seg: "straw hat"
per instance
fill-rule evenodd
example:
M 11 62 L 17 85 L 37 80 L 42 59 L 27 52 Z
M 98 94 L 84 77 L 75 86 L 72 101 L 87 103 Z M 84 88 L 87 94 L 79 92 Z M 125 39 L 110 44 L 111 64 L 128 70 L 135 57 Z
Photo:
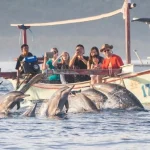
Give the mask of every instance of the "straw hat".
M 104 49 L 109 49 L 107 48 L 112 49 L 113 49 L 113 45 L 105 44 L 103 44 L 100 50 L 100 52 L 103 52 Z

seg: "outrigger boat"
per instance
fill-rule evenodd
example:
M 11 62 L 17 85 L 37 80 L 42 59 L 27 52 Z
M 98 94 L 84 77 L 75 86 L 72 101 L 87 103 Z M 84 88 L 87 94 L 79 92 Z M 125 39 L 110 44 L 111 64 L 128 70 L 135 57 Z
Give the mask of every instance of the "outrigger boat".
M 125 16 L 125 25 L 126 53 L 126 65 L 122 67 L 122 72 L 116 74 L 115 75 L 116 71 L 118 72 L 118 70 L 85 70 L 80 69 L 74 70 L 49 70 L 48 74 L 97 74 L 102 76 L 103 78 L 103 82 L 115 83 L 120 84 L 124 86 L 139 98 L 139 99 L 143 104 L 150 103 L 150 70 L 143 71 L 139 72 L 134 72 L 134 65 L 131 64 L 130 45 L 130 9 L 136 5 L 132 4 L 128 1 L 130 0 L 125 0 L 123 9 Z M 53 84 L 43 83 L 39 82 L 41 83 L 36 83 L 32 85 L 28 91 L 25 93 L 30 94 L 30 97 L 28 97 L 28 100 L 32 100 L 47 99 L 58 89 L 63 86 L 65 85 L 61 84 Z M 23 31 L 23 43 L 27 43 L 26 30 L 30 28 L 30 26 L 56 25 L 71 23 L 83 22 L 88 21 L 95 20 L 114 15 L 119 13 L 122 12 L 122 8 L 110 13 L 93 17 L 85 18 L 55 22 L 48 23 L 34 24 L 23 24 L 25 25 L 17 24 L 11 24 L 11 26 L 16 26 Z M 14 88 L 16 88 L 16 72 L 2 72 L 1 71 L 0 76 L 3 77 L 8 80 L 13 84 Z M 74 89 L 75 91 L 79 91 L 89 87 L 90 85 L 90 81 L 85 81 L 87 82 L 67 83 L 68 86 L 73 84 L 75 85 Z M 26 83 L 24 83 L 19 87 L 21 88 Z M 116 76 L 110 76 L 113 74 Z

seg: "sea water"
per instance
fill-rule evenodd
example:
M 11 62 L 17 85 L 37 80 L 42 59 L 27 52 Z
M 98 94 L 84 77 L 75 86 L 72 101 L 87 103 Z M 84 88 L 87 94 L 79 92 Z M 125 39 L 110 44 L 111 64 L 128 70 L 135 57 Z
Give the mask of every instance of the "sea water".
M 39 150 L 44 149 L 65 149 L 72 150 L 70 149 L 80 150 L 84 149 L 93 150 L 113 150 L 142 150 L 149 149 L 150 145 L 150 112 L 128 111 L 122 111 L 116 110 L 112 111 L 102 111 L 99 113 L 88 113 L 68 114 L 66 119 L 48 119 L 35 117 L 31 118 L 21 117 L 19 112 L 15 114 L 11 117 L 0 119 L 0 149 L 10 149 L 14 150 L 31 149 L 31 150 L 35 149 Z M 11 84 L 6 80 L 0 78 L 0 81 L 4 80 L 0 88 L 0 96 L 14 89 Z M 3 65 L 4 71 L 11 70 Z M 150 106 L 146 106 L 145 105 L 146 109 L 150 109 Z

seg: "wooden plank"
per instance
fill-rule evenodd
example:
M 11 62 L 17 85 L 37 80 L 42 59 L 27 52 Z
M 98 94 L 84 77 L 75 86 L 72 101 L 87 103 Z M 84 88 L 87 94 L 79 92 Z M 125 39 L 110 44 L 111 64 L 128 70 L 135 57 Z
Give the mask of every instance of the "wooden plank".
M 17 72 L 0 72 L 0 77 L 2 77 L 6 79 L 11 78 L 11 79 L 15 79 L 17 76 Z
M 70 70 L 66 69 L 63 70 L 57 69 L 53 70 L 48 70 L 44 73 L 46 73 L 46 77 L 47 76 L 54 74 L 66 74 L 81 75 L 99 75 L 103 77 L 106 76 L 112 76 L 116 75 L 121 72 L 121 69 L 115 69 L 109 70 L 107 69 L 95 70 L 79 69 L 68 69 Z M 15 79 L 17 77 L 17 73 L 15 72 L 0 72 L 0 77 L 6 78 L 6 79 L 10 78 Z
M 55 74 L 66 74 L 81 75 L 99 75 L 103 77 L 106 76 L 112 76 L 116 75 L 121 72 L 121 69 L 114 69 L 110 70 L 106 69 L 101 70 L 103 69 L 95 70 L 80 69 L 72 69 L 66 70 L 68 69 L 64 70 L 66 69 L 62 70 L 56 69 L 54 70 L 49 70 L 45 73 L 48 75 Z

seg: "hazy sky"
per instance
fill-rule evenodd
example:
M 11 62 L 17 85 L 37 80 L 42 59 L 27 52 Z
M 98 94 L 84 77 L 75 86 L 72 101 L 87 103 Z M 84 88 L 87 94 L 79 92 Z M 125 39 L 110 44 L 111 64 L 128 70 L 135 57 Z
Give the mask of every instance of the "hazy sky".
M 0 0 L 0 49 L 1 53 L 0 58 L 1 61 L 11 61 L 20 54 L 20 48 L 19 41 L 20 31 L 15 27 L 10 27 L 10 23 L 27 23 L 46 22 L 63 20 L 79 18 L 92 16 L 113 11 L 113 10 L 121 8 L 124 0 Z M 64 51 L 68 51 L 72 55 L 74 51 L 76 45 L 80 43 L 84 45 L 86 51 L 86 55 L 88 55 L 91 47 L 96 45 L 99 49 L 103 43 L 108 43 L 114 45 L 114 52 L 120 55 L 125 60 L 124 27 L 124 21 L 121 14 L 119 14 L 110 18 L 102 19 L 97 21 L 82 23 L 55 26 L 39 27 L 31 27 L 32 33 L 28 32 L 28 43 L 30 47 L 30 51 L 37 56 L 41 56 L 52 47 L 57 46 L 60 52 Z M 136 57 L 134 53 L 133 54 L 133 49 L 137 49 L 140 56 L 143 60 L 148 56 L 150 56 L 149 50 L 150 30 L 147 25 L 141 23 L 137 23 L 133 22 L 135 23 L 131 23 L 131 39 L 132 43 L 131 47 L 132 53 L 132 58 L 135 59 Z M 137 7 L 131 10 L 131 19 L 134 17 L 150 17 L 150 0 L 134 0 L 133 2 L 137 3 Z M 31 40 L 33 35 L 33 41 Z

